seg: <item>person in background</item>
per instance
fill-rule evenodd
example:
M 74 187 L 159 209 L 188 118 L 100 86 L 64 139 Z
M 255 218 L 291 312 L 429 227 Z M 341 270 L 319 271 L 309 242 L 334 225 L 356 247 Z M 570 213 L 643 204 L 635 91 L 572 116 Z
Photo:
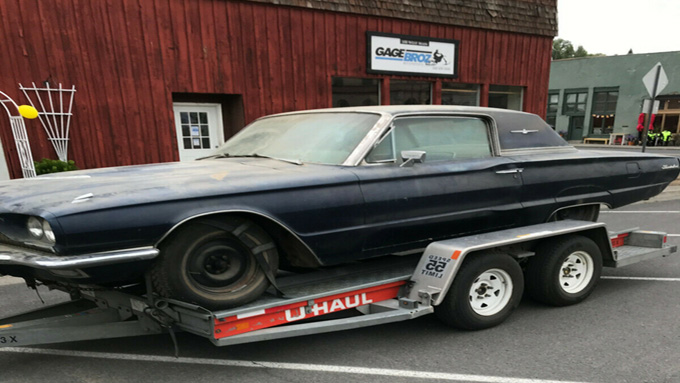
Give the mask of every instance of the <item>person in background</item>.
M 640 113 L 638 120 L 637 128 L 638 134 L 638 141 L 641 145 L 642 143 L 642 137 L 644 129 L 644 123 L 645 115 L 644 113 Z
M 661 134 L 662 136 L 663 146 L 668 146 L 669 140 L 670 142 L 671 132 L 667 130 L 664 130 Z

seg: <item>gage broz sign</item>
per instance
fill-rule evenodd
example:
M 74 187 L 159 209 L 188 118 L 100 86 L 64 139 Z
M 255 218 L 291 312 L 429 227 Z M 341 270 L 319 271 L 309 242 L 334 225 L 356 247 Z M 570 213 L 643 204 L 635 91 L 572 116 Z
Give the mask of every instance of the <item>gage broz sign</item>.
M 458 40 L 434 39 L 423 37 L 367 32 L 368 60 L 368 73 L 374 73 L 407 74 L 450 77 L 457 78 Z

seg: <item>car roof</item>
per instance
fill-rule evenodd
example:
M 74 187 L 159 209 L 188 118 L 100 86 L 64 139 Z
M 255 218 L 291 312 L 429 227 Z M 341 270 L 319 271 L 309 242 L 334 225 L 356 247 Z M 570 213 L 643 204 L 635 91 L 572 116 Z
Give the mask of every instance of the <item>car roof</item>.
M 500 117 L 500 115 L 532 115 L 529 113 L 505 109 L 485 107 L 462 106 L 452 105 L 381 105 L 377 106 L 369 106 L 347 107 L 330 108 L 306 110 L 284 113 L 282 114 L 299 113 L 316 113 L 339 112 L 369 112 L 382 113 L 394 115 L 409 113 L 423 113 L 434 112 L 441 113 L 446 112 L 471 113 L 488 114 Z
M 459 113 L 484 115 L 489 116 L 495 121 L 501 150 L 520 150 L 532 148 L 559 147 L 572 147 L 564 140 L 539 116 L 535 114 L 505 109 L 482 107 L 443 105 L 392 105 L 390 106 L 369 106 L 334 108 L 307 110 L 278 114 L 279 115 L 287 115 L 307 113 L 346 113 L 350 112 L 377 113 L 392 117 L 406 114 L 425 113 Z

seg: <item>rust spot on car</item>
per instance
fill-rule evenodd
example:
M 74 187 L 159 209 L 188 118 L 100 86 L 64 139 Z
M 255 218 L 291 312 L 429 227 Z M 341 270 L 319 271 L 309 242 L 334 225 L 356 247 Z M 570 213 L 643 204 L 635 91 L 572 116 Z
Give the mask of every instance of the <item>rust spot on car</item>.
M 230 172 L 224 172 L 220 173 L 212 174 L 210 177 L 216 180 L 220 181 L 224 179 L 228 174 Z

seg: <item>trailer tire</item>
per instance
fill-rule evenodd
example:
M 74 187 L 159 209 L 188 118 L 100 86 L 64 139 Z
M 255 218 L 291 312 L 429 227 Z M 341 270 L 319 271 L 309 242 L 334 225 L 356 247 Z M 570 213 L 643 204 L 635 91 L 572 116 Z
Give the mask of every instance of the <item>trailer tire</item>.
M 575 235 L 561 238 L 557 240 L 550 240 L 542 242 L 536 249 L 536 255 L 529 259 L 525 272 L 526 290 L 528 295 L 536 301 L 553 306 L 565 306 L 579 303 L 585 299 L 592 293 L 601 274 L 602 266 L 602 257 L 600 249 L 594 241 L 584 236 Z
M 194 303 L 209 309 L 223 309 L 239 306 L 254 300 L 262 294 L 270 284 L 265 274 L 255 258 L 255 252 L 260 252 L 274 274 L 278 267 L 278 253 L 272 239 L 263 229 L 246 219 L 234 217 L 220 220 L 199 220 L 180 228 L 160 246 L 160 255 L 150 271 L 154 289 L 162 296 Z
M 498 325 L 508 318 L 521 300 L 524 285 L 522 271 L 518 263 L 511 257 L 505 254 L 493 253 L 482 253 L 468 256 L 458 272 L 450 288 L 441 304 L 435 307 L 435 315 L 445 323 L 456 328 L 466 330 L 479 330 L 488 328 Z

